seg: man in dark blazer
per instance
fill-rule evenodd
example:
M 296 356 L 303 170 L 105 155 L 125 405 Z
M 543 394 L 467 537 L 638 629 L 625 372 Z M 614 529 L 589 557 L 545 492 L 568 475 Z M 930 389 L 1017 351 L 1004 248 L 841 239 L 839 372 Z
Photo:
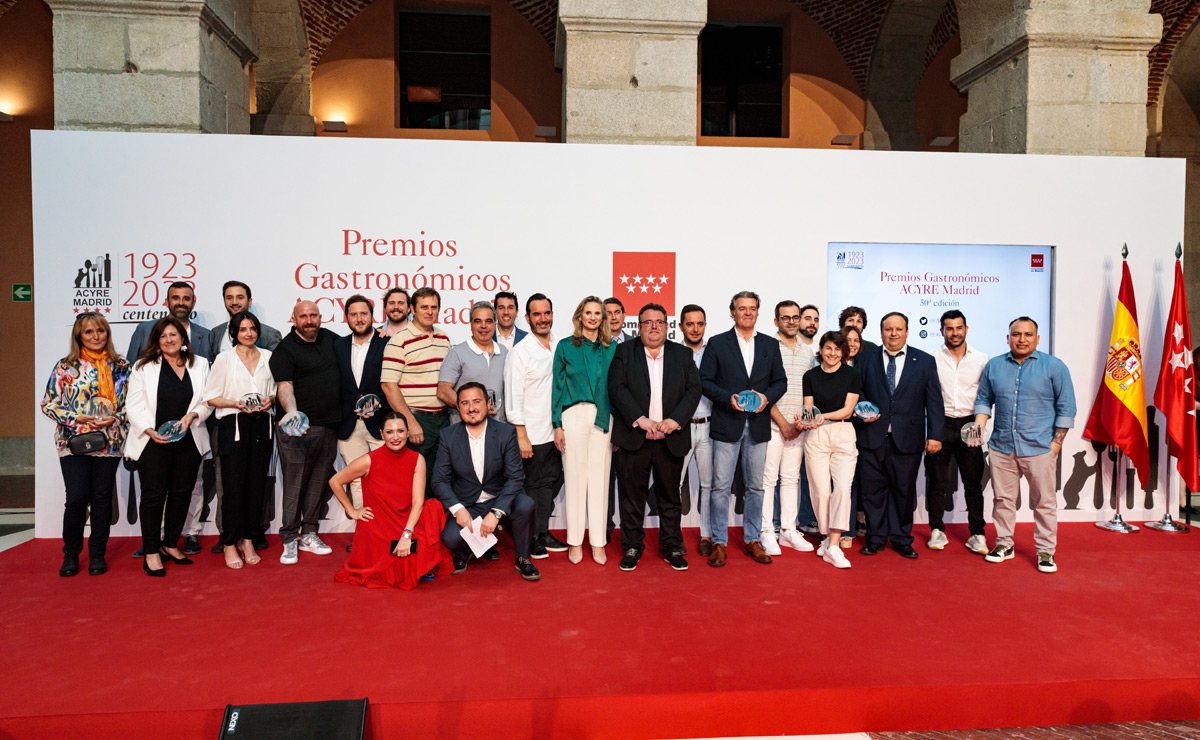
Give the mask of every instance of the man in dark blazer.
M 862 498 L 867 520 L 867 540 L 860 553 L 872 556 L 883 549 L 888 538 L 897 552 L 907 558 L 918 558 L 911 533 L 916 496 L 916 479 L 923 452 L 934 453 L 940 451 L 944 420 L 944 406 L 936 364 L 931 355 L 907 345 L 908 319 L 903 313 L 891 312 L 880 321 L 883 346 L 858 354 L 855 365 L 862 377 L 862 399 L 879 406 L 880 416 L 870 422 L 855 421 L 862 477 Z
M 523 493 L 524 473 L 516 432 L 511 425 L 489 418 L 487 391 L 482 384 L 473 381 L 464 384 L 457 390 L 457 406 L 462 422 L 448 427 L 442 431 L 432 475 L 432 491 L 450 513 L 442 534 L 442 542 L 452 552 L 455 574 L 465 571 L 471 550 L 460 534 L 463 528 L 476 532 L 475 518 L 481 518 L 477 533 L 487 537 L 503 520 L 513 537 L 516 553 L 515 569 L 526 581 L 540 580 L 540 574 L 529 558 L 535 522 L 535 503 Z
M 777 339 L 755 331 L 760 301 L 756 293 L 744 290 L 733 297 L 729 307 L 735 324 L 730 331 L 715 335 L 708 341 L 700 368 L 703 393 L 711 402 L 710 436 L 713 449 L 713 479 L 710 501 L 710 515 L 713 549 L 708 561 L 711 567 L 725 566 L 728 535 L 728 516 L 733 478 L 740 454 L 745 488 L 743 522 L 744 553 L 760 563 L 772 562 L 759 541 L 763 499 L 763 474 L 767 445 L 771 436 L 769 408 L 786 393 L 787 380 Z M 758 406 L 751 411 L 738 402 L 739 392 L 751 390 L 757 396 Z
M 242 311 L 250 311 L 253 302 L 251 290 L 248 285 L 240 281 L 232 280 L 224 284 L 222 294 L 223 303 L 230 319 Z M 258 348 L 273 351 L 282 339 L 281 333 L 276 329 L 260 321 L 261 331 L 255 344 Z M 228 320 L 212 328 L 215 355 L 227 347 L 232 347 L 233 343 L 228 334 Z
M 634 571 L 644 549 L 644 518 L 651 471 L 658 491 L 659 547 L 664 559 L 674 570 L 686 570 L 681 527 L 681 502 L 678 494 L 683 462 L 691 447 L 690 422 L 701 397 L 699 374 L 689 350 L 678 343 L 667 343 L 667 315 L 664 306 L 650 302 L 639 311 L 639 337 L 618 345 L 609 369 L 608 384 L 613 415 L 612 440 L 619 448 L 621 543 L 624 553 L 619 568 L 624 571 Z

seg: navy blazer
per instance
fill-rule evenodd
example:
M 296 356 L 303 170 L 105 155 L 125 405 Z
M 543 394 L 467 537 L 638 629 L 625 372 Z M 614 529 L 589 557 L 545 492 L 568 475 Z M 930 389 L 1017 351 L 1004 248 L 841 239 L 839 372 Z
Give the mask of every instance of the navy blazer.
M 486 503 L 489 508 L 509 513 L 516 498 L 524 490 L 524 470 L 514 426 L 491 418 L 487 422 L 483 481 L 477 477 L 472 459 L 466 424 L 456 423 L 444 429 L 441 433 L 432 476 L 433 495 L 440 500 L 447 510 L 459 503 L 469 508 L 476 504 L 482 491 L 486 491 L 496 497 Z
M 255 344 L 258 348 L 270 351 L 274 351 L 275 347 L 282 341 L 282 334 L 277 330 L 270 326 L 260 322 L 261 330 L 258 338 Z M 228 321 L 214 327 L 210 330 L 212 333 L 214 346 L 218 345 L 222 341 L 230 341 L 227 335 L 228 329 Z
M 389 339 L 381 337 L 373 331 L 363 369 L 361 383 L 356 386 L 350 360 L 352 335 L 339 336 L 334 342 L 334 350 L 340 378 L 339 404 L 341 417 L 338 433 L 339 440 L 346 440 L 352 435 L 358 419 L 354 409 L 358 399 L 365 394 L 375 394 L 383 405 L 374 415 L 364 420 L 368 432 L 376 439 L 381 439 L 381 420 L 391 409 L 381 387 L 381 371 L 384 353 Z
M 740 440 L 747 418 L 752 439 L 757 443 L 769 442 L 771 435 L 770 406 L 777 402 L 787 390 L 787 380 L 777 338 L 760 333 L 755 334 L 754 357 L 750 375 L 747 375 L 736 329 L 715 335 L 708 341 L 700 368 L 703 393 L 711 402 L 710 435 L 712 439 L 732 443 Z M 759 391 L 767 398 L 768 406 L 759 412 L 751 414 L 737 411 L 731 406 L 731 397 L 747 389 Z
M 514 334 L 513 345 L 514 347 L 522 341 L 528 334 L 528 332 L 518 327 L 514 326 Z M 493 333 L 493 341 L 498 342 L 498 330 Z
M 211 331 L 195 322 L 190 320 L 189 328 L 191 351 L 197 356 L 206 358 L 210 365 L 215 361 L 215 344 Z M 144 349 L 149 337 L 150 331 L 158 319 L 153 319 L 139 323 L 132 335 L 126 358 L 131 363 L 136 364 L 137 358 Z
M 897 449 L 903 453 L 921 453 L 927 440 L 942 440 L 944 423 L 944 406 L 936 363 L 932 356 L 910 345 L 905 347 L 905 363 L 894 394 L 889 396 L 882 346 L 860 353 L 856 358 L 854 367 L 860 372 L 862 379 L 862 391 L 860 399 L 874 403 L 880 410 L 880 416 L 875 422 L 865 423 L 855 419 L 858 447 L 869 450 L 880 449 L 886 442 L 889 426 Z
M 650 376 L 643 342 L 638 338 L 618 345 L 609 368 L 608 383 L 610 402 L 613 415 L 612 443 L 631 452 L 640 449 L 646 438 L 646 432 L 632 425 L 638 418 L 648 415 L 651 398 Z M 690 422 L 701 398 L 700 380 L 691 350 L 681 344 L 668 342 L 664 345 L 662 402 L 663 416 L 674 420 L 681 428 L 665 437 L 669 451 L 681 459 L 691 450 Z

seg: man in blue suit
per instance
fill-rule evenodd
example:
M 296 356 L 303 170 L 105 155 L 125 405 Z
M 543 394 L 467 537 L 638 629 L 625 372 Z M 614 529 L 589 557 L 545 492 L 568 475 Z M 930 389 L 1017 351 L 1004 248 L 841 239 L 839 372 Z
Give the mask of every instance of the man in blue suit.
M 710 436 L 713 450 L 713 478 L 709 512 L 712 535 L 712 550 L 707 564 L 714 567 L 725 566 L 728 535 L 728 516 L 733 478 L 740 453 L 745 487 L 743 519 L 744 553 L 759 563 L 772 562 L 758 539 L 762 517 L 763 477 L 767 444 L 771 437 L 770 407 L 785 394 L 787 382 L 778 340 L 755 331 L 760 301 L 756 293 L 745 291 L 736 294 L 729 305 L 735 328 L 710 338 L 699 369 L 703 393 L 711 402 Z M 748 389 L 757 396 L 757 407 L 750 411 L 739 402 L 738 394 Z
M 470 381 L 457 389 L 457 407 L 463 423 L 451 425 L 442 431 L 432 475 L 432 491 L 450 513 L 440 539 L 452 554 L 455 574 L 465 571 L 471 551 L 461 534 L 462 528 L 486 536 L 494 532 L 502 520 L 513 538 L 516 552 L 515 570 L 527 581 L 540 580 L 540 573 L 529 559 L 535 522 L 535 503 L 524 492 L 524 472 L 516 431 L 511 425 L 489 418 L 487 391 L 481 383 Z
M 500 291 L 495 296 L 493 302 L 496 323 L 496 327 L 493 335 L 493 341 L 504 346 L 510 353 L 515 346 L 527 336 L 528 332 L 517 327 L 515 323 L 518 311 L 516 294 L 508 291 Z
M 883 346 L 859 353 L 855 363 L 862 376 L 862 399 L 879 407 L 880 415 L 871 422 L 856 422 L 857 443 L 862 474 L 862 498 L 867 520 L 867 540 L 860 553 L 873 556 L 883 549 L 889 538 L 896 553 L 911 559 L 918 557 L 911 533 L 916 496 L 916 479 L 923 452 L 936 453 L 941 449 L 945 410 L 936 365 L 932 356 L 920 350 L 907 346 L 908 320 L 904 314 L 893 312 L 884 316 L 881 322 Z

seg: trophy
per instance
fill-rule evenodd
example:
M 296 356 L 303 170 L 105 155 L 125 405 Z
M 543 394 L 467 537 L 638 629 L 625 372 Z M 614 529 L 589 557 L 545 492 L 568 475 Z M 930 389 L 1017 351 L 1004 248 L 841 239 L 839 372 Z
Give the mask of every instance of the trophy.
M 800 416 L 800 425 L 804 428 L 814 428 L 821 425 L 825 420 L 820 410 L 815 406 L 809 405 L 805 405 L 801 411 Z
M 178 421 L 169 421 L 162 424 L 156 431 L 166 442 L 171 443 L 181 440 L 185 435 L 187 431 L 187 427 L 182 422 Z
M 244 407 L 245 412 L 252 413 L 264 410 L 267 406 L 267 398 L 261 394 L 252 392 L 243 396 L 241 400 Z
M 297 411 L 285 416 L 280 426 L 281 431 L 290 436 L 296 437 L 305 434 L 309 428 L 310 424 L 307 415 L 299 411 Z
M 106 398 L 99 396 L 95 396 L 87 402 L 82 413 L 92 417 L 97 420 L 113 416 L 115 409 L 114 404 Z
M 759 408 L 761 401 L 757 393 L 751 390 L 744 390 L 738 394 L 737 398 L 739 404 L 745 412 L 755 413 Z
M 374 394 L 365 394 L 358 399 L 355 405 L 355 411 L 356 415 L 362 418 L 369 418 L 375 414 L 382 406 L 380 399 Z
M 854 412 L 857 417 L 865 421 L 870 421 L 878 417 L 880 414 L 879 408 L 874 404 L 868 401 L 861 401 L 854 407 Z
M 960 435 L 962 441 L 970 447 L 980 447 L 983 442 L 983 426 L 975 422 L 970 422 L 962 427 Z

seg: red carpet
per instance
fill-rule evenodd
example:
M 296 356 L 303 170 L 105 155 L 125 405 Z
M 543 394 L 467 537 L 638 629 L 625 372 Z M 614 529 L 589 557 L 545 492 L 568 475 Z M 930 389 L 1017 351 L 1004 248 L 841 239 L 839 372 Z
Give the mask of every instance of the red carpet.
M 111 542 L 108 575 L 59 579 L 60 543 L 41 539 L 0 554 L 0 738 L 215 738 L 225 704 L 369 698 L 374 738 L 657 738 L 1044 725 L 1161 719 L 1200 719 L 1200 645 L 1192 628 L 1200 611 L 1200 535 L 1114 535 L 1085 523 L 1061 526 L 1058 575 L 1038 574 L 1034 564 L 1031 524 L 1019 527 L 1017 560 L 989 565 L 963 548 L 966 530 L 952 525 L 948 550 L 930 553 L 918 531 L 919 560 L 910 562 L 889 551 L 868 559 L 851 550 L 852 570 L 838 571 L 811 555 L 788 550 L 770 566 L 755 564 L 736 550 L 723 570 L 710 568 L 693 555 L 689 572 L 675 573 L 650 549 L 635 573 L 619 572 L 617 545 L 608 546 L 609 565 L 570 565 L 562 553 L 538 562 L 544 580 L 526 584 L 512 571 L 510 547 L 498 563 L 473 563 L 466 573 L 423 585 L 414 592 L 369 590 L 333 582 L 347 536 L 329 535 L 334 556 L 301 555 L 299 566 L 281 567 L 277 538 L 260 565 L 233 572 L 206 549 L 194 566 L 169 565 L 166 579 L 148 579 L 129 555 L 138 543 L 131 538 Z M 685 533 L 693 553 L 698 532 Z

